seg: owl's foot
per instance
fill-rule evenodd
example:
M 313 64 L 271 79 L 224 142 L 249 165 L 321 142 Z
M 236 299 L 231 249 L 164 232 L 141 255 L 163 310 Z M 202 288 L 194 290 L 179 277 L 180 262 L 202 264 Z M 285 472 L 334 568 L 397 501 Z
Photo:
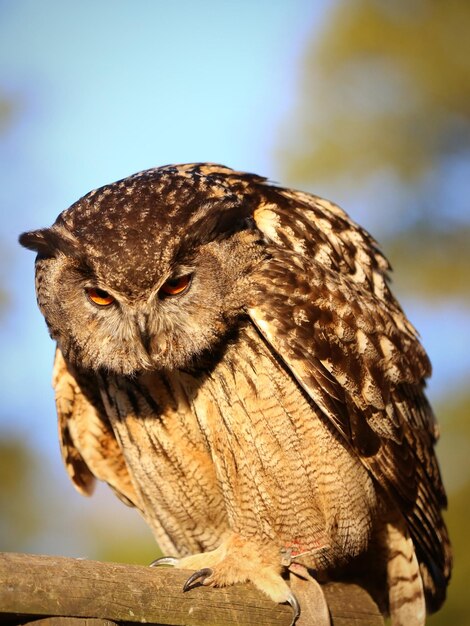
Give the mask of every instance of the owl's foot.
M 238 583 L 251 582 L 273 600 L 278 603 L 288 602 L 293 610 L 292 626 L 300 615 L 300 606 L 295 596 L 281 575 L 283 568 L 281 563 L 279 550 L 275 547 L 261 545 L 256 542 L 245 539 L 237 535 L 233 535 L 214 550 L 177 559 L 170 557 L 164 557 L 153 562 L 152 565 L 173 565 L 180 569 L 196 569 L 196 572 L 189 577 L 184 586 L 183 591 L 187 591 L 196 583 L 206 586 L 223 587 Z
M 202 568 L 191 575 L 186 581 L 183 587 L 183 592 L 189 591 L 196 582 L 202 585 L 211 585 L 218 586 L 210 581 L 214 573 L 211 568 Z M 293 618 L 290 625 L 293 626 L 300 614 L 300 605 L 295 595 L 289 590 L 286 599 L 282 600 L 289 603 L 293 610 Z M 256 586 L 269 595 L 263 587 L 258 584 Z

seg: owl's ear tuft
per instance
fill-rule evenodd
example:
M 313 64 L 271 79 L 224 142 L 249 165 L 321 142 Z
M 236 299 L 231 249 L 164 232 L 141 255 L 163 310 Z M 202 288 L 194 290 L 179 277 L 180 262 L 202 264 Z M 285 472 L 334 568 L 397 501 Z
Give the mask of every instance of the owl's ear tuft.
M 52 228 L 46 228 L 22 233 L 19 238 L 19 243 L 26 248 L 37 252 L 39 255 L 47 257 L 54 256 L 59 252 L 70 253 L 72 248 L 74 247 L 72 241 L 64 237 L 58 232 Z
M 47 233 L 49 229 L 41 229 L 22 233 L 19 237 L 19 243 L 26 248 L 37 252 L 41 254 L 45 254 L 50 255 L 52 252 L 49 237 L 47 237 Z

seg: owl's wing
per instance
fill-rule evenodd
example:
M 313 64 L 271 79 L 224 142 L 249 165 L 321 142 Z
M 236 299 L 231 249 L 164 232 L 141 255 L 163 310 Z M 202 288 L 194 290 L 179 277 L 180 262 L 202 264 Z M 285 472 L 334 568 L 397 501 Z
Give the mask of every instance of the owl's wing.
M 449 542 L 440 512 L 447 502 L 433 448 L 437 435 L 435 420 L 423 392 L 424 380 L 430 373 L 430 364 L 413 328 L 389 291 L 386 280 L 388 264 L 369 235 L 357 226 L 335 205 L 310 195 L 288 190 L 278 190 L 279 198 L 262 204 L 254 211 L 254 221 L 267 242 L 268 260 L 257 269 L 255 297 L 248 311 L 254 324 L 310 398 L 335 426 L 381 486 L 395 502 L 406 519 L 421 559 L 427 563 L 435 581 L 449 576 L 450 562 Z
M 126 504 L 139 507 L 138 499 L 131 482 L 124 458 L 106 416 L 91 402 L 74 376 L 68 368 L 60 349 L 57 349 L 54 363 L 53 380 L 58 417 L 59 437 L 62 456 L 68 473 L 76 489 L 83 495 L 91 495 L 97 479 L 105 481 Z

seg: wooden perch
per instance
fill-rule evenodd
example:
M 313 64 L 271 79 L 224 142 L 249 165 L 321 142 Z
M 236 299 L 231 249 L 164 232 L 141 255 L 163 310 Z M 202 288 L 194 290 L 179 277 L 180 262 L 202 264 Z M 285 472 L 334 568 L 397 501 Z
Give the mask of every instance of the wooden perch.
M 182 570 L 107 563 L 68 558 L 9 553 L 0 553 L 0 622 L 36 626 L 112 626 L 112 622 L 139 623 L 180 626 L 289 626 L 293 614 L 288 605 L 277 605 L 250 584 L 220 589 L 198 586 L 183 594 L 182 587 L 189 574 Z M 384 622 L 377 606 L 365 590 L 355 584 L 329 583 L 322 587 L 329 606 L 333 626 L 383 626 Z M 314 624 L 306 605 L 305 580 L 295 590 L 301 602 L 302 613 L 298 626 Z

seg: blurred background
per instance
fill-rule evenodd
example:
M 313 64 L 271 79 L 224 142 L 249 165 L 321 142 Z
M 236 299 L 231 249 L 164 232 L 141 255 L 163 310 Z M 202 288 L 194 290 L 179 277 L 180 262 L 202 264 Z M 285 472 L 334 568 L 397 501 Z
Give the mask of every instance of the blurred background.
M 444 610 L 429 621 L 434 625 L 468 625 L 470 465 L 470 204 L 470 3 L 465 0 L 237 0 L 173 1 L 153 0 L 0 0 L 0 348 L 0 550 L 56 554 L 147 564 L 158 554 L 150 533 L 134 511 L 126 508 L 103 485 L 90 500 L 79 496 L 68 481 L 60 459 L 53 397 L 50 385 L 53 346 L 35 303 L 32 254 L 16 245 L 19 232 L 51 224 L 59 212 L 93 188 L 150 167 L 172 162 L 213 161 L 264 175 L 278 182 L 318 193 L 337 202 L 376 237 L 392 264 L 394 290 L 420 334 L 435 368 L 428 389 L 443 432 L 438 450 L 450 502 L 447 518 L 455 548 L 455 571 Z

